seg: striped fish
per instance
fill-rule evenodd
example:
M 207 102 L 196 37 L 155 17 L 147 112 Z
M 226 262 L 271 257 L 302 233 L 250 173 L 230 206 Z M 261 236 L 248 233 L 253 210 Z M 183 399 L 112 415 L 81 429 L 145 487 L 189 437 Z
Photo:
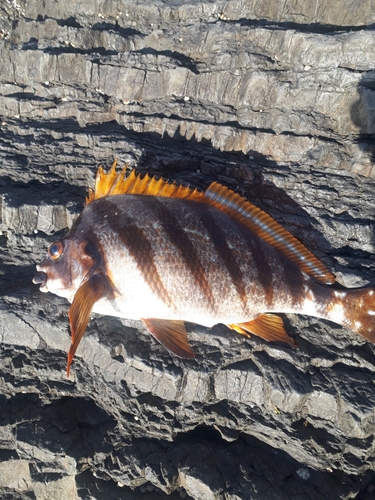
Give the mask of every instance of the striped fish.
M 293 345 L 294 341 L 285 331 L 282 320 L 276 313 L 299 313 L 327 319 L 349 328 L 373 342 L 375 338 L 373 322 L 375 311 L 375 297 L 373 288 L 347 289 L 335 283 L 335 276 L 294 237 L 267 214 L 224 186 L 214 182 L 203 192 L 159 179 L 137 175 L 133 171 L 125 178 L 125 169 L 118 175 L 115 162 L 107 175 L 100 166 L 97 174 L 95 191 L 90 190 L 84 210 L 65 237 L 51 245 L 33 280 L 43 292 L 50 291 L 71 301 L 69 313 L 72 341 L 68 356 L 67 376 L 75 353 L 89 321 L 91 312 L 142 321 L 154 337 L 175 354 L 186 359 L 194 356 L 187 338 L 184 322 L 193 322 L 209 327 L 221 322 L 243 335 L 254 334 L 270 341 L 280 341 Z

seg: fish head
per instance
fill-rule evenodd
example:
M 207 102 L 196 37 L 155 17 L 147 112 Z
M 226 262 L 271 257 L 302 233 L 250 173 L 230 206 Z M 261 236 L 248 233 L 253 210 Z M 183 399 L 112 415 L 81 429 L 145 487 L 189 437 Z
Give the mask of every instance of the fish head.
M 40 284 L 40 291 L 45 292 L 50 292 L 62 297 L 67 298 L 71 303 L 77 290 L 92 274 L 96 268 L 98 263 L 98 255 L 92 251 L 92 246 L 89 241 L 64 238 L 53 243 L 49 246 L 46 258 L 39 264 L 36 267 L 37 272 L 33 279 L 33 283 Z

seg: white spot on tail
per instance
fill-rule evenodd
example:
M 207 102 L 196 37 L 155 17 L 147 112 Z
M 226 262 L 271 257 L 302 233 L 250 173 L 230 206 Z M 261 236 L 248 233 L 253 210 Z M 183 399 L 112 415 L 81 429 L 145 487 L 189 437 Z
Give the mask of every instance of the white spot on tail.
M 305 299 L 302 306 L 303 312 L 304 314 L 312 316 L 316 316 L 318 315 L 315 301 L 310 299 L 311 298 L 305 298 Z
M 348 292 L 342 291 L 334 291 L 334 294 L 336 298 L 341 298 L 341 299 L 346 297 L 347 293 Z
M 346 318 L 346 316 L 342 304 L 334 304 L 330 310 L 329 319 L 334 322 L 339 324 L 343 324 Z
M 375 315 L 375 311 L 371 310 L 368 310 L 368 314 L 372 316 L 374 316 Z
M 355 326 L 357 329 L 361 328 L 362 324 L 361 322 L 357 321 L 355 321 Z
M 371 297 L 374 293 L 374 290 L 369 290 L 368 293 Z

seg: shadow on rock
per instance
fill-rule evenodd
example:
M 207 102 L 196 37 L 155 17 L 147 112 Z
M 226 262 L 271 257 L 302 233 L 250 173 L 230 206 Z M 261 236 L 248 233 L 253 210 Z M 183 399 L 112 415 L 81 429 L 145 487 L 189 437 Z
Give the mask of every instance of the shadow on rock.
M 351 118 L 354 124 L 358 126 L 360 130 L 360 134 L 358 140 L 358 146 L 370 157 L 372 162 L 375 162 L 375 71 L 366 71 L 363 75 L 357 89 L 359 98 L 352 106 L 351 111 Z

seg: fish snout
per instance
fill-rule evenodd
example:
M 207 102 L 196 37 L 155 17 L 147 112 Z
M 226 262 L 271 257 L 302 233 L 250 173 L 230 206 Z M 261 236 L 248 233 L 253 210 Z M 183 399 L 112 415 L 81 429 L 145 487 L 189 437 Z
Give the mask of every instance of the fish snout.
M 40 288 L 41 291 L 46 291 L 45 289 L 48 278 L 46 273 L 38 270 L 38 266 L 37 268 L 37 272 L 38 271 L 35 275 L 32 280 L 34 284 L 39 284 L 41 285 Z

